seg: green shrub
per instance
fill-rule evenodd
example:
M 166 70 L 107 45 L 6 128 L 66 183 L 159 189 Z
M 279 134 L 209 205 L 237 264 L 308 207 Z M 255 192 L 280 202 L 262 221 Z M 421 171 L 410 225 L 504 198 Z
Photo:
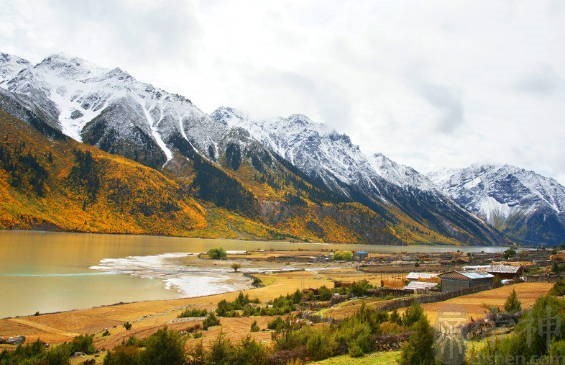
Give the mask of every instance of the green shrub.
M 258 299 L 251 300 L 248 294 L 244 294 L 240 292 L 235 300 L 231 302 L 229 302 L 225 299 L 219 302 L 216 309 L 216 314 L 223 317 L 234 317 L 238 316 L 242 314 L 247 316 L 256 315 L 260 314 L 260 308 L 253 305 L 259 303 Z M 244 313 L 240 313 L 241 310 Z
M 260 331 L 260 329 L 257 323 L 257 321 L 255 321 L 251 324 L 250 329 L 251 332 L 256 332 Z
M 236 350 L 232 343 L 221 333 L 213 343 L 209 351 L 205 356 L 205 364 L 224 365 L 230 365 L 235 358 Z
M 515 256 L 517 252 L 516 251 L 514 248 L 510 248 L 506 250 L 505 250 L 503 254 L 504 258 L 508 260 L 509 259 Z
M 549 292 L 550 295 L 557 296 L 561 296 L 565 295 L 565 278 L 560 278 L 560 280 L 556 282 L 552 288 Z
M 339 261 L 351 261 L 353 258 L 353 253 L 350 251 L 336 251 L 333 256 L 334 260 Z
M 74 338 L 69 345 L 70 346 L 69 350 L 69 354 L 72 354 L 76 352 L 82 352 L 87 354 L 91 354 L 97 351 L 93 343 L 94 335 L 81 335 Z
M 330 300 L 333 294 L 333 292 L 328 288 L 324 285 L 317 289 L 317 291 L 318 299 L 324 301 Z
M 268 323 L 267 328 L 271 330 L 280 331 L 286 327 L 286 322 L 280 317 L 276 317 L 275 319 Z
M 129 331 L 132 327 L 132 325 L 129 321 L 124 323 L 123 322 L 123 327 L 127 330 Z
M 210 312 L 204 320 L 203 323 L 203 329 L 206 330 L 210 327 L 216 326 L 220 324 L 220 321 L 213 312 Z
M 356 297 L 365 296 L 368 294 L 369 289 L 371 289 L 374 287 L 366 280 L 360 280 L 362 281 L 357 281 L 352 283 L 347 289 L 348 293 L 351 295 Z
M 410 337 L 408 343 L 403 347 L 399 364 L 402 365 L 411 365 L 415 364 L 428 365 L 435 365 L 435 355 L 433 346 L 434 342 L 434 330 L 429 324 L 425 316 L 422 316 L 414 325 L 414 332 Z
M 307 327 L 303 329 L 306 340 L 306 349 L 309 356 L 310 357 L 315 360 L 322 360 L 337 354 L 338 344 L 334 335 L 329 327 L 322 326 L 320 327 Z
M 139 349 L 137 346 L 127 345 L 121 345 L 108 352 L 104 360 L 104 365 L 135 365 L 140 364 L 140 360 Z
M 506 312 L 511 313 L 515 313 L 521 311 L 521 302 L 519 301 L 515 290 L 513 289 L 509 296 L 508 297 L 504 305 L 504 308 Z
M 337 332 L 337 337 L 341 346 L 347 348 L 348 353 L 353 357 L 357 357 L 372 350 L 372 329 L 369 323 L 361 321 L 358 317 L 349 318 L 339 325 Z
M 390 316 L 390 321 L 396 324 L 401 325 L 402 325 L 402 319 L 397 310 L 395 310 L 397 309 L 393 310 Z
M 405 326 L 410 326 L 417 322 L 424 317 L 424 313 L 422 308 L 420 304 L 417 301 L 413 302 L 411 306 L 407 308 L 403 316 L 403 320 L 402 321 Z
M 538 298 L 533 307 L 526 315 L 521 318 L 512 334 L 503 338 L 492 345 L 487 346 L 483 350 L 476 354 L 477 364 L 489 364 L 493 363 L 495 358 L 519 358 L 524 359 L 523 362 L 533 363 L 535 359 L 545 357 L 552 351 L 558 351 L 559 343 L 565 339 L 561 327 L 565 320 L 565 313 L 562 311 L 565 306 L 565 301 L 550 295 Z
M 145 365 L 163 364 L 172 365 L 182 365 L 185 361 L 185 351 L 184 346 L 185 342 L 177 332 L 168 330 L 167 328 L 159 330 L 154 334 L 147 338 L 145 342 L 145 350 L 141 351 L 139 359 L 140 359 L 140 364 Z
M 76 352 L 81 352 L 91 354 L 96 351 L 93 342 L 93 335 L 81 335 L 74 338 L 71 342 L 65 343 L 47 348 L 46 344 L 39 340 L 29 344 L 20 345 L 12 352 L 4 352 L 0 354 L 0 364 L 13 364 L 40 365 L 44 364 L 51 365 L 65 365 L 69 364 L 69 359 L 72 354 Z
M 376 333 L 379 329 L 380 324 L 388 320 L 388 315 L 386 312 L 375 309 L 368 308 L 364 302 L 359 310 L 355 313 L 352 319 L 356 319 L 360 321 L 369 325 L 373 333 Z
M 234 365 L 246 365 L 250 364 L 255 365 L 265 365 L 269 364 L 269 353 L 265 347 L 265 346 L 261 344 L 249 337 L 246 337 L 236 349 Z
M 207 255 L 212 259 L 217 260 L 223 260 L 227 258 L 227 253 L 224 248 L 218 247 L 220 248 L 214 248 L 210 249 L 207 251 Z
M 252 286 L 257 288 L 259 287 L 263 287 L 264 285 L 261 279 L 257 277 L 253 276 L 252 285 Z
M 205 317 L 208 313 L 206 309 L 188 308 L 187 308 L 181 312 L 178 316 L 178 318 L 201 317 Z

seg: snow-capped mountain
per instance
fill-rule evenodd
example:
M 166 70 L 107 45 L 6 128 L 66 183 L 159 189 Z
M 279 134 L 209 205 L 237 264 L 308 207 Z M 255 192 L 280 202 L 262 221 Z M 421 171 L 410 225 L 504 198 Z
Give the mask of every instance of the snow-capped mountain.
M 10 80 L 16 76 L 21 70 L 26 68 L 30 66 L 30 62 L 26 60 L 19 57 L 10 55 L 5 53 L 0 53 L 0 85 Z
M 312 121 L 304 115 L 292 115 L 286 118 L 263 121 L 252 120 L 243 113 L 231 108 L 221 108 L 212 113 L 212 118 L 225 123 L 232 127 L 239 127 L 247 130 L 256 138 L 297 167 L 315 181 L 333 191 L 344 195 L 351 199 L 362 202 L 377 211 L 390 208 L 397 209 L 415 221 L 449 236 L 454 236 L 461 240 L 470 240 L 469 232 L 473 232 L 472 236 L 479 236 L 483 239 L 497 241 L 497 233 L 484 228 L 484 224 L 435 188 L 430 180 L 412 168 L 398 164 L 381 154 L 367 157 L 353 144 L 348 136 L 331 130 L 324 125 Z
M 399 164 L 380 153 L 370 155 L 369 160 L 372 167 L 379 176 L 391 183 L 403 187 L 410 187 L 428 191 L 432 191 L 436 189 L 432 181 L 411 167 L 405 165 Z
M 0 66 L 0 88 L 6 89 L 0 95 L 0 103 L 19 112 L 19 118 L 56 129 L 75 140 L 94 145 L 108 152 L 119 154 L 150 166 L 186 176 L 196 173 L 196 178 L 187 180 L 199 184 L 195 191 L 203 198 L 220 205 L 239 209 L 243 198 L 246 214 L 257 215 L 269 211 L 275 222 L 284 217 L 289 218 L 291 210 L 285 208 L 289 201 L 299 202 L 305 198 L 315 201 L 356 202 L 367 207 L 380 217 L 377 226 L 386 227 L 397 239 L 401 232 L 415 232 L 419 240 L 432 232 L 438 241 L 450 240 L 471 243 L 499 243 L 501 235 L 435 188 L 426 177 L 411 168 L 397 164 L 382 155 L 367 156 L 345 135 L 336 132 L 299 114 L 268 120 L 255 120 L 232 108 L 220 108 L 210 115 L 201 111 L 188 99 L 139 81 L 119 68 L 109 69 L 100 68 L 82 59 L 53 55 L 35 65 L 13 56 L 3 56 Z M 293 193 L 268 193 L 272 190 L 288 190 Z M 272 215 L 273 205 L 278 212 Z M 264 199 L 260 205 L 255 199 Z M 274 206 L 272 199 L 280 200 Z M 186 168 L 186 161 L 193 164 Z
M 177 133 L 184 136 L 195 124 L 199 124 L 208 117 L 187 99 L 177 94 L 173 94 L 136 80 L 130 75 L 118 68 L 106 69 L 95 66 L 82 59 L 54 55 L 46 58 L 36 65 L 25 64 L 14 77 L 8 79 L 15 71 L 14 62 L 10 62 L 5 72 L 1 86 L 14 93 L 27 96 L 44 109 L 50 116 L 58 121 L 62 132 L 74 139 L 96 145 L 108 151 L 123 154 L 127 157 L 143 156 L 140 160 L 152 166 L 160 166 L 172 159 L 173 154 L 166 142 L 173 134 Z M 199 142 L 211 137 L 200 136 Z
M 518 167 L 507 165 L 474 165 L 460 170 L 445 170 L 432 173 L 427 176 L 443 191 L 469 210 L 485 219 L 491 224 L 507 232 L 515 239 L 530 243 L 565 243 L 565 188 L 555 180 Z
M 353 145 L 348 136 L 340 134 L 327 128 L 325 125 L 313 122 L 306 116 L 297 114 L 284 118 L 279 118 L 267 121 L 258 121 L 247 118 L 245 114 L 232 108 L 221 108 L 212 113 L 212 117 L 216 120 L 225 122 L 231 127 L 239 127 L 247 130 L 257 139 L 304 172 L 333 190 L 338 191 L 349 196 L 350 192 L 343 186 L 358 181 L 367 182 L 374 189 L 379 190 L 371 181 L 375 174 L 368 162 L 357 146 Z

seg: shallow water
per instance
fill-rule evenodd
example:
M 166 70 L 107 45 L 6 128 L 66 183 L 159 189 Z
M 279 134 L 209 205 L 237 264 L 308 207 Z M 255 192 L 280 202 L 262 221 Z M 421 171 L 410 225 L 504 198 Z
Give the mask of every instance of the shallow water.
M 38 311 L 42 313 L 81 308 L 114 303 L 154 299 L 167 299 L 208 294 L 238 289 L 246 285 L 246 279 L 221 269 L 184 266 L 181 259 L 192 253 L 202 252 L 214 247 L 223 247 L 227 250 L 278 249 L 299 248 L 306 249 L 334 248 L 364 250 L 372 252 L 438 252 L 459 249 L 463 251 L 503 251 L 503 247 L 478 248 L 472 247 L 353 245 L 317 244 L 262 241 L 244 241 L 220 239 L 215 240 L 205 239 L 144 236 L 41 232 L 30 231 L 0 231 L 0 317 L 32 314 Z

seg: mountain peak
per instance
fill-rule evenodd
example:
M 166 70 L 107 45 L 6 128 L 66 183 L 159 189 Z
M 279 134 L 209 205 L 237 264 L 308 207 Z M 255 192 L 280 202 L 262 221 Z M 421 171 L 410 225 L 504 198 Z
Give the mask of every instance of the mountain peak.
M 303 114 L 290 114 L 286 119 L 290 122 L 298 124 L 303 125 L 313 124 L 313 121 L 307 116 Z
M 428 175 L 442 191 L 472 212 L 484 218 L 493 225 L 498 226 L 520 241 L 531 242 L 562 242 L 565 226 L 563 215 L 565 208 L 565 188 L 554 179 L 543 176 L 533 171 L 512 165 L 474 164 L 465 168 L 432 173 Z M 528 225 L 536 225 L 545 226 L 543 230 L 534 227 L 527 229 Z
M 24 59 L 17 56 L 5 53 L 0 53 L 0 84 L 7 82 L 13 78 L 22 70 L 30 66 L 30 62 Z
M 372 168 L 384 179 L 393 184 L 404 187 L 412 187 L 427 191 L 435 189 L 433 183 L 426 177 L 411 167 L 397 163 L 381 153 L 375 153 L 369 157 L 369 162 Z
M 79 77 L 86 78 L 104 74 L 109 71 L 78 57 L 71 57 L 61 54 L 54 54 L 43 59 L 41 62 L 33 67 L 40 70 L 47 70 L 61 76 L 69 78 L 75 78 Z
M 31 63 L 29 61 L 18 56 L 6 53 L 0 53 L 0 63 L 14 62 L 15 63 L 24 64 L 28 65 Z
M 243 112 L 235 108 L 227 106 L 219 106 L 215 111 L 210 114 L 210 118 L 216 122 L 232 127 L 243 127 L 248 123 L 249 119 L 247 115 Z
M 106 73 L 106 77 L 109 78 L 116 79 L 122 81 L 131 80 L 135 79 L 131 75 L 120 68 L 116 67 Z

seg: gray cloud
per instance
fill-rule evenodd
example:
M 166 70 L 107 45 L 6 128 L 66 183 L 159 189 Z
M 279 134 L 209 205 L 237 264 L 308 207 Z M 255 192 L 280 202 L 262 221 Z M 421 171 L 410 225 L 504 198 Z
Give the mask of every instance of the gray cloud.
M 334 128 L 343 129 L 344 126 L 351 122 L 351 107 L 348 100 L 347 94 L 337 85 L 327 80 L 320 78 L 314 79 L 308 76 L 295 72 L 289 72 L 270 68 L 265 70 L 260 71 L 255 70 L 248 78 L 253 79 L 258 88 L 268 84 L 271 91 L 275 90 L 277 94 L 292 94 L 303 103 L 308 105 L 311 109 L 315 110 L 320 119 Z M 277 105 L 281 103 L 281 99 L 271 99 L 266 109 L 277 110 Z M 270 116 L 267 110 L 262 113 L 266 117 Z M 303 111 L 296 110 L 289 113 L 303 113 Z
M 551 94 L 557 90 L 563 82 L 553 69 L 549 67 L 545 67 L 540 70 L 531 73 L 526 76 L 517 82 L 515 86 L 519 91 L 540 95 L 542 96 Z
M 461 99 L 457 93 L 447 87 L 439 85 L 424 82 L 419 84 L 417 87 L 419 93 L 433 106 L 440 110 L 441 114 L 440 120 L 437 122 L 436 130 L 443 133 L 452 133 L 464 123 L 464 108 Z
M 565 105 L 562 100 L 565 70 L 565 10 L 562 0 L 495 1 L 479 0 L 420 2 L 409 0 L 358 0 L 353 3 L 335 0 L 294 1 L 228 0 L 9 0 L 0 2 L 0 49 L 36 61 L 52 53 L 62 53 L 85 58 L 106 67 L 120 67 L 139 79 L 188 97 L 206 112 L 220 105 L 231 105 L 265 118 L 300 112 L 347 134 L 367 153 L 380 152 L 424 172 L 437 167 L 459 167 L 475 162 L 510 163 L 534 170 L 539 169 L 565 183 L 564 147 L 565 131 L 563 124 Z
M 6 7 L 12 10 L 7 17 L 0 16 L 3 22 L 14 22 L 17 38 L 3 39 L 6 43 L 19 44 L 28 48 L 31 54 L 46 48 L 48 53 L 66 53 L 70 55 L 91 58 L 114 65 L 118 63 L 151 63 L 157 60 L 161 62 L 174 58 L 184 58 L 182 51 L 191 45 L 193 40 L 198 36 L 199 25 L 193 13 L 194 9 L 188 2 L 180 0 L 157 1 L 153 2 L 143 1 L 84 0 L 80 1 L 58 0 L 38 1 L 21 1 L 19 5 L 14 2 Z

